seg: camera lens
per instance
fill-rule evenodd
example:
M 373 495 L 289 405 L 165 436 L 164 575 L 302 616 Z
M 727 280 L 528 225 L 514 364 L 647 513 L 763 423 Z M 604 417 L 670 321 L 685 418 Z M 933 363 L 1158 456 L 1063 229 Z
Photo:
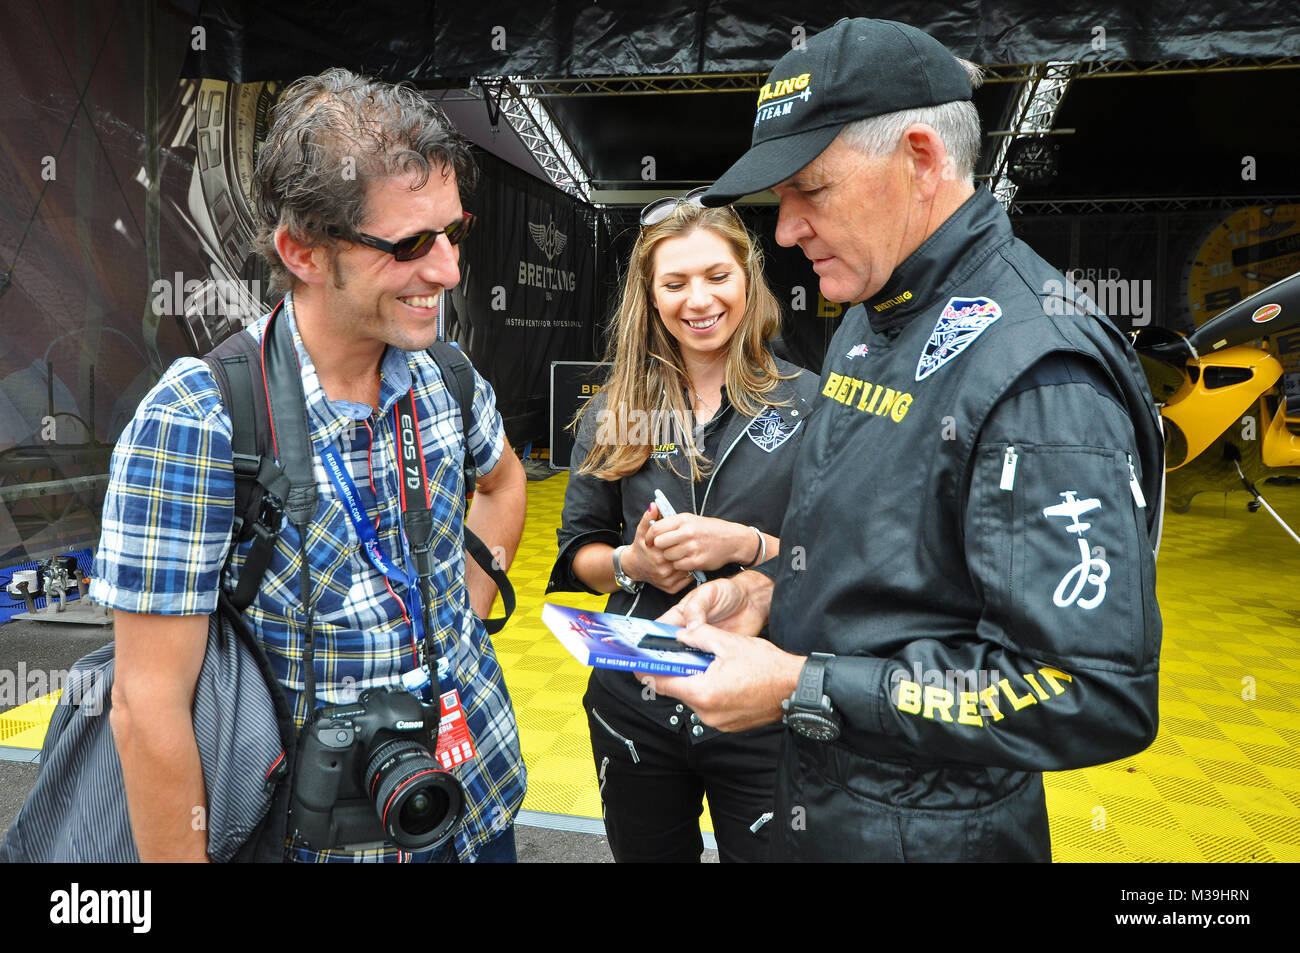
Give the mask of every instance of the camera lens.
M 398 822 L 402 829 L 416 835 L 426 834 L 435 827 L 440 819 L 445 816 L 449 805 L 444 791 L 419 791 L 408 798 L 402 807 Z
M 460 817 L 463 799 L 459 782 L 450 774 L 440 769 L 426 747 L 416 741 L 399 739 L 390 741 L 378 747 L 370 757 L 366 775 L 366 784 L 382 827 L 394 844 L 409 850 L 423 850 L 437 847 L 449 837 Z

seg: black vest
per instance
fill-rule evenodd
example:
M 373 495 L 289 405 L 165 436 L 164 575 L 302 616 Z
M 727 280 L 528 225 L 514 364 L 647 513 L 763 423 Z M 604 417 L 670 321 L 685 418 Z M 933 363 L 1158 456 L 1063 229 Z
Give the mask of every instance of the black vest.
M 983 187 L 896 270 L 879 294 L 849 311 L 830 347 L 794 476 L 795 491 L 782 528 L 782 551 L 770 619 L 771 639 L 790 652 L 907 659 L 906 646 L 924 639 L 974 639 L 988 595 L 977 590 L 967 563 L 965 511 L 976 468 L 985 481 L 991 461 L 976 460 L 975 447 L 991 410 L 1026 371 L 1050 353 L 1077 354 L 1112 390 L 1133 419 L 1141 486 L 1150 505 L 1141 510 L 1125 497 L 1154 544 L 1158 530 L 1163 451 L 1157 414 L 1135 355 L 1122 334 L 1085 299 L 1063 303 L 1061 275 L 1011 234 L 1009 220 Z M 916 763 L 916 752 L 905 739 L 870 733 L 845 739 L 851 749 L 869 757 Z M 1154 602 L 1135 622 L 1132 667 L 1148 667 L 1158 649 L 1160 622 Z M 1031 583 L 1050 594 L 1062 571 L 1030 566 Z M 1087 433 L 1087 419 L 1061 420 L 1062 434 Z M 1152 554 L 1138 558 L 1153 573 Z M 1007 646 L 1032 654 L 1033 646 Z

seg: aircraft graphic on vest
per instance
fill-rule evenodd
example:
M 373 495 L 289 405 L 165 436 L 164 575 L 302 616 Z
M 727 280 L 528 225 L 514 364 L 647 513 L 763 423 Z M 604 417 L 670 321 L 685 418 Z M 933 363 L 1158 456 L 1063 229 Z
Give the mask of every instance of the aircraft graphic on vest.
M 918 361 L 915 380 L 919 382 L 932 374 L 967 348 L 982 332 L 1002 315 L 1000 307 L 996 302 L 985 297 L 963 298 L 952 297 L 944 307 Z
M 1094 609 L 1104 601 L 1111 568 L 1103 556 L 1093 556 L 1088 541 L 1082 536 L 1093 524 L 1079 520 L 1080 516 L 1101 509 L 1102 505 L 1098 498 L 1078 499 L 1076 490 L 1060 492 L 1063 502 L 1042 509 L 1043 515 L 1048 518 L 1057 517 L 1071 519 L 1071 524 L 1063 528 L 1078 537 L 1079 562 L 1062 577 L 1053 594 L 1053 603 L 1061 609 L 1075 605 L 1086 610 Z M 1087 598 L 1081 598 L 1087 585 L 1095 586 L 1095 592 Z
M 1042 513 L 1048 517 L 1064 517 L 1072 520 L 1071 526 L 1066 527 L 1067 531 L 1080 536 L 1090 528 L 1091 524 L 1079 520 L 1080 516 L 1101 508 L 1101 504 L 1098 498 L 1076 499 L 1077 491 L 1070 490 L 1060 494 L 1063 498 L 1064 502 L 1044 508 Z
M 753 419 L 747 429 L 747 433 L 752 442 L 765 452 L 770 453 L 789 439 L 797 430 L 802 423 L 789 424 L 785 422 L 776 408 L 767 408 L 764 412 Z

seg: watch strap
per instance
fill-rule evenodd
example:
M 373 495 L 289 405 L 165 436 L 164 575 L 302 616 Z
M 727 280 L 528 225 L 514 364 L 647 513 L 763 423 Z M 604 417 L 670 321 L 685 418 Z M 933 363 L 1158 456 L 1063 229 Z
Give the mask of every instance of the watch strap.
M 824 698 L 828 702 L 824 689 L 826 664 L 835 656 L 823 653 L 811 653 L 802 668 L 792 701 L 795 706 L 820 711 L 830 709 L 829 705 L 824 703 Z

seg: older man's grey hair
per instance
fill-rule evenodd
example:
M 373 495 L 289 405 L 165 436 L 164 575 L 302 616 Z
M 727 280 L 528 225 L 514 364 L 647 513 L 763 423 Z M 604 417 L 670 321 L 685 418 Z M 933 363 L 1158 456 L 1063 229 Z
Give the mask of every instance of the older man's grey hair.
M 304 77 L 286 88 L 275 108 L 271 128 L 258 156 L 252 190 L 259 227 L 253 245 L 267 260 L 275 290 L 290 288 L 294 280 L 274 247 L 275 228 L 284 224 L 294 238 L 307 245 L 334 247 L 337 241 L 356 241 L 360 235 L 369 183 L 386 177 L 410 177 L 412 189 L 421 188 L 433 174 L 447 179 L 454 173 L 462 197 L 474 188 L 478 171 L 467 141 L 457 133 L 442 110 L 411 85 L 386 83 L 333 67 L 316 76 Z
M 964 100 L 933 106 L 902 110 L 856 121 L 845 126 L 837 139 L 869 156 L 878 157 L 892 153 L 906 129 L 914 123 L 922 123 L 933 127 L 942 140 L 952 163 L 952 174 L 958 178 L 971 181 L 979 153 L 981 134 L 978 112 L 973 102 Z M 980 67 L 966 60 L 955 57 L 968 74 L 972 89 L 977 89 L 983 83 L 983 73 Z

